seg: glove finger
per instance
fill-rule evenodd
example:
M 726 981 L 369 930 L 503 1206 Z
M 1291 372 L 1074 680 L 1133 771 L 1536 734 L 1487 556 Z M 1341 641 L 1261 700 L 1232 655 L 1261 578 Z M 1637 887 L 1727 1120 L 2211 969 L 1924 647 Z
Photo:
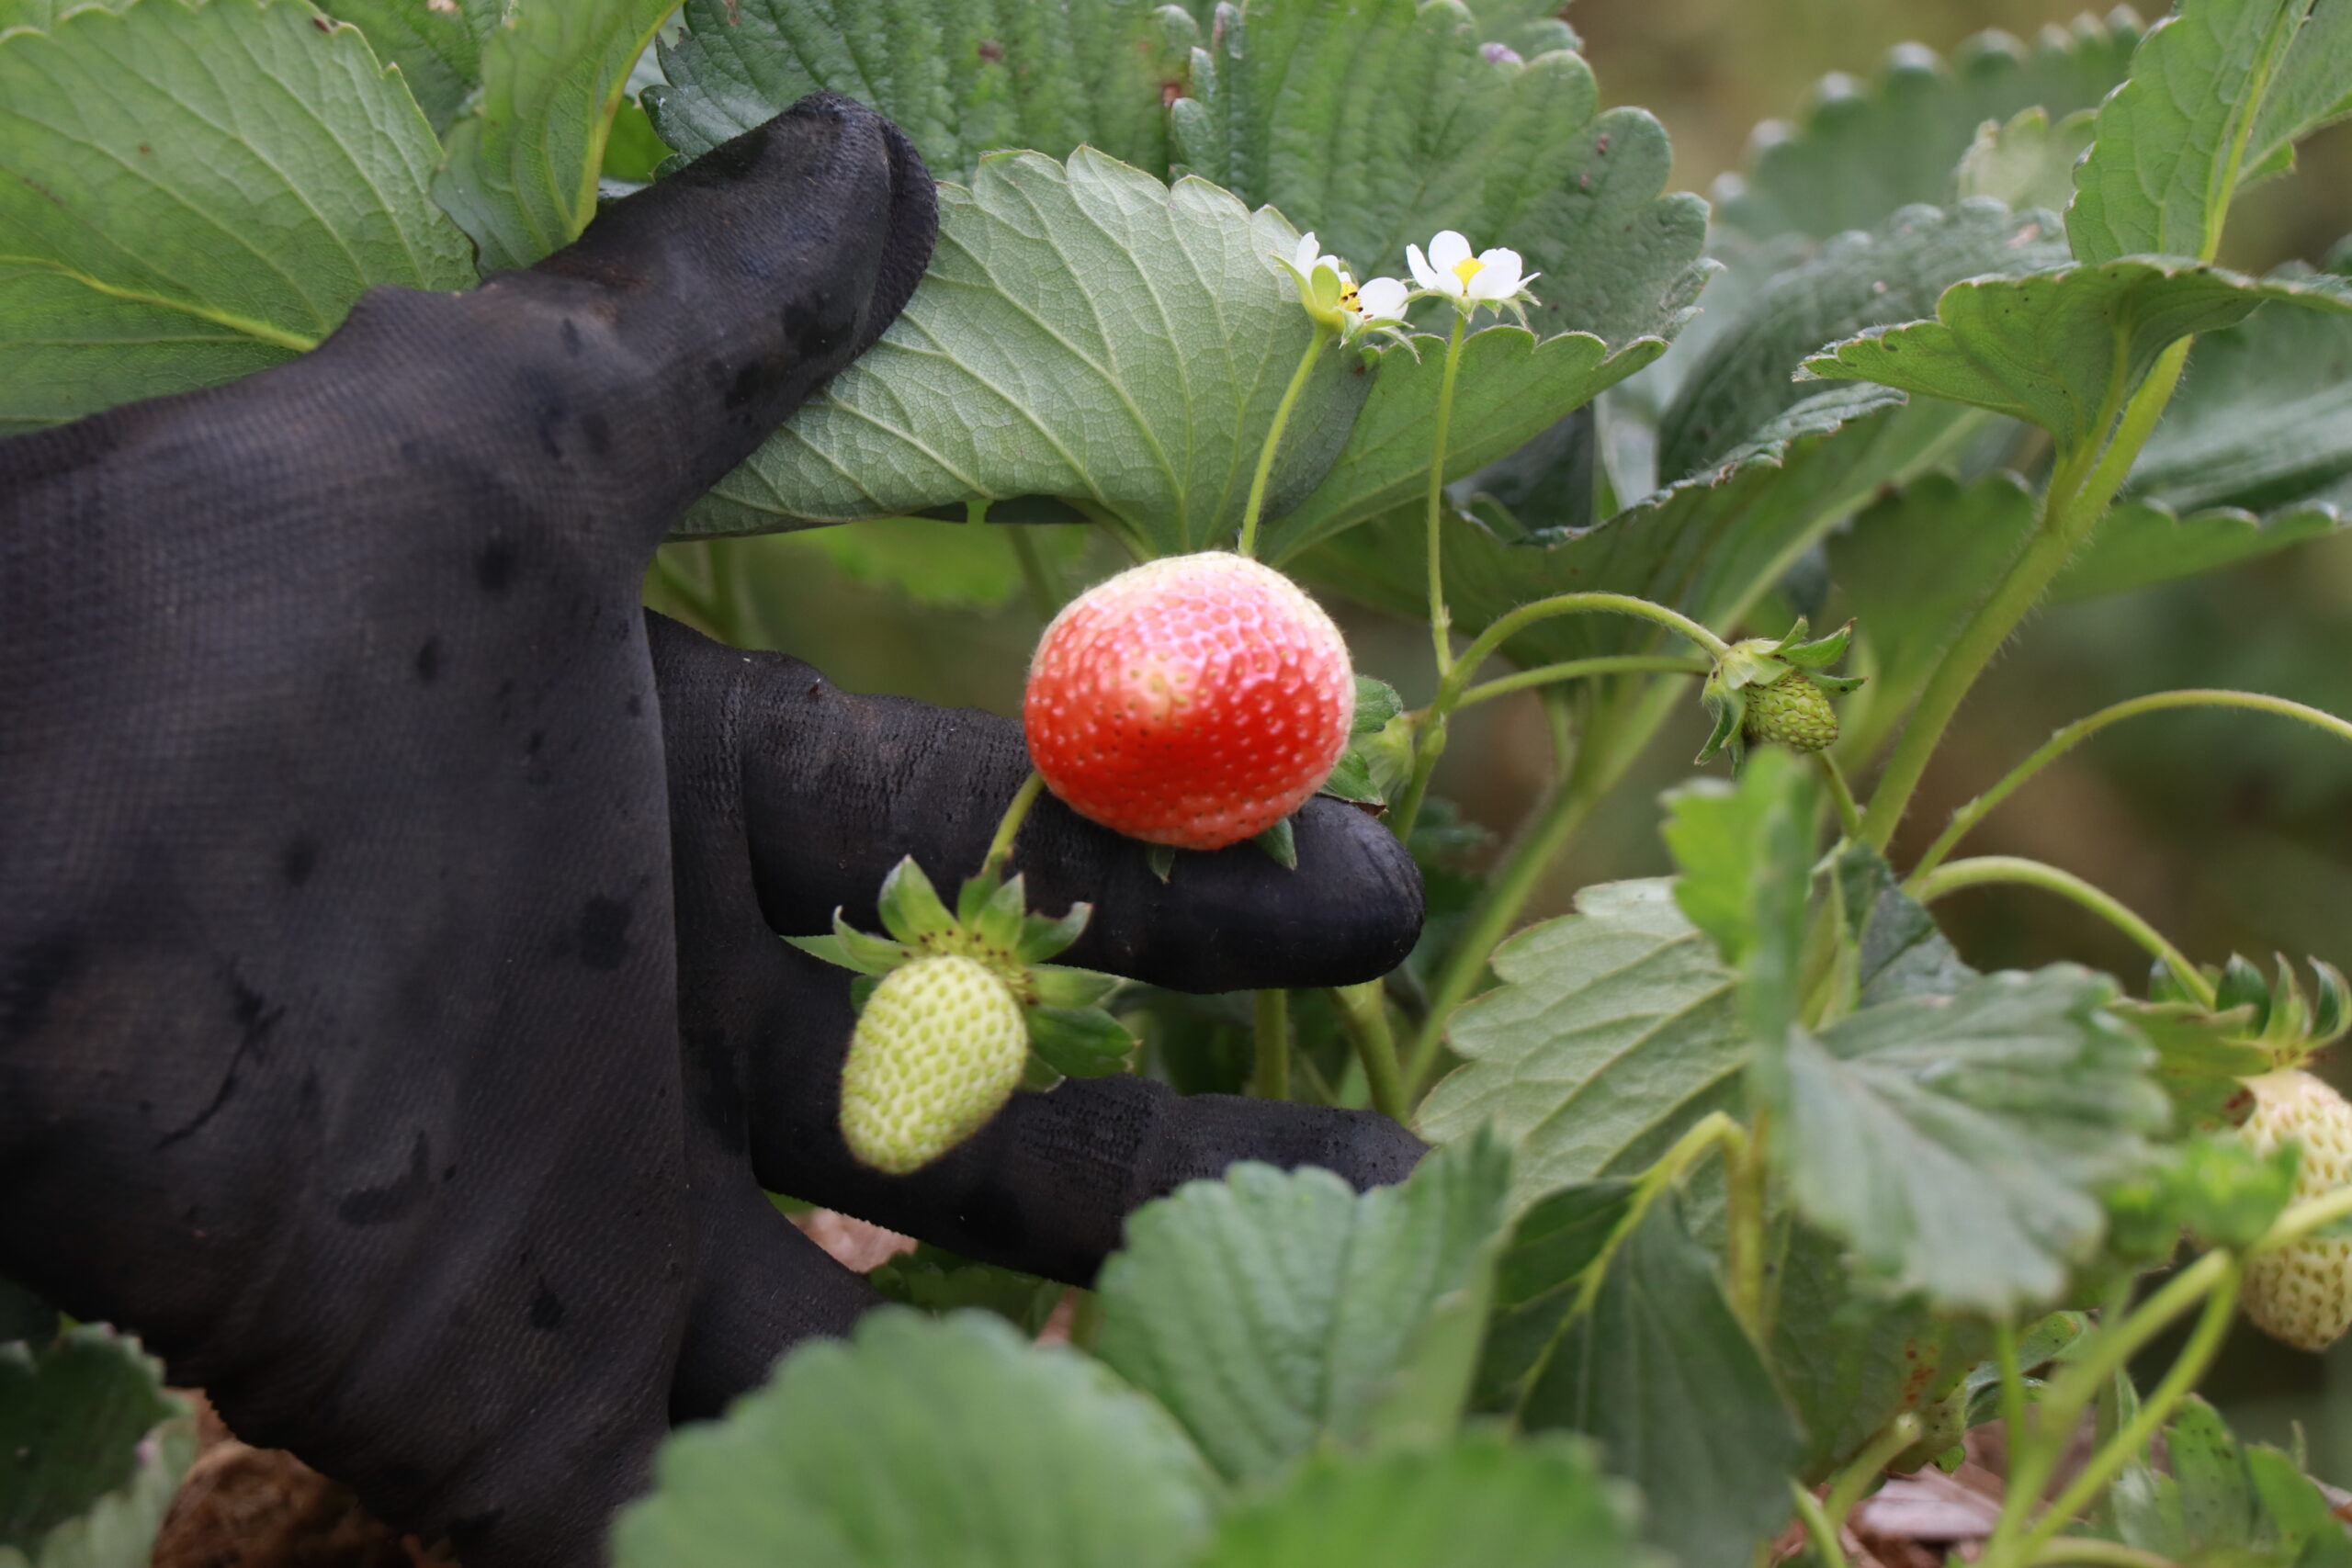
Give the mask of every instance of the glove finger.
M 738 464 L 824 381 L 870 346 L 910 299 L 928 263 L 937 230 L 936 190 L 917 151 L 890 121 L 846 96 L 817 93 L 650 187 L 606 209 L 576 243 L 522 273 L 492 279 L 484 295 L 555 293 L 582 282 L 608 296 L 610 357 L 578 352 L 582 338 L 566 316 L 566 378 L 626 402 L 629 437 L 645 450 L 645 478 L 673 492 L 654 507 L 663 520 Z
M 773 960 L 787 975 L 773 993 L 782 1000 L 763 1018 L 752 1071 L 751 1156 L 762 1184 L 984 1260 L 1074 1283 L 1090 1284 L 1105 1256 L 1120 1246 L 1126 1214 L 1188 1180 L 1215 1177 L 1240 1159 L 1329 1168 L 1360 1189 L 1404 1179 L 1426 1151 L 1424 1144 L 1396 1122 L 1377 1114 L 1219 1095 L 1181 1096 L 1163 1084 L 1130 1077 L 1067 1081 L 1047 1093 L 1017 1092 L 987 1127 L 933 1164 L 902 1177 L 864 1168 L 849 1154 L 837 1128 L 841 1066 L 853 1026 L 844 976 L 830 965 L 779 944 Z
M 764 1381 L 777 1359 L 804 1339 L 848 1334 L 859 1315 L 883 1302 L 863 1277 L 850 1270 L 779 1213 L 749 1181 L 733 1181 L 723 1198 L 716 1195 L 704 1250 L 704 1272 L 686 1327 L 672 1391 L 671 1417 L 679 1421 L 714 1418 L 737 1396 Z
M 877 890 L 891 865 L 910 853 L 946 895 L 978 868 L 1004 807 L 1030 770 L 1019 725 L 976 710 L 944 710 L 907 699 L 844 694 L 797 660 L 729 650 L 679 629 L 655 639 L 666 705 L 687 683 L 736 686 L 731 742 L 741 761 L 745 826 L 761 909 L 773 930 L 789 935 L 826 931 L 837 907 L 863 929 L 875 929 Z M 1247 843 L 1213 853 L 1180 853 L 1167 883 L 1151 873 L 1143 845 L 1085 821 L 1048 796 L 1038 804 L 1018 839 L 1012 866 L 1026 876 L 1032 909 L 1054 914 L 1080 900 L 1094 905 L 1087 934 L 1062 960 L 1193 992 L 1355 983 L 1388 973 L 1408 953 L 1423 918 L 1419 871 L 1389 829 L 1362 811 L 1332 799 L 1314 798 L 1294 818 L 1298 866 L 1286 870 Z

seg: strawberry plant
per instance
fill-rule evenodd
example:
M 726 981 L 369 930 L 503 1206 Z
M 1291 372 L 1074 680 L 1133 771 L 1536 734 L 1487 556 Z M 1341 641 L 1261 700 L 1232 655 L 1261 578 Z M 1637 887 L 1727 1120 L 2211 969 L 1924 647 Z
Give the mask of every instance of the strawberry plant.
M 1405 1183 L 1359 1194 L 1328 1172 L 1244 1164 L 1137 1209 L 1063 1347 L 1036 1347 L 1034 1282 L 927 1252 L 876 1276 L 897 1300 L 847 1341 L 804 1348 L 720 1422 L 680 1431 L 613 1541 L 623 1564 L 1846 1564 L 1854 1511 L 1886 1475 L 1960 1461 L 1972 1427 L 2007 1439 L 1986 1565 L 2352 1562 L 2352 1542 L 2297 1457 L 2241 1439 L 2196 1392 L 2237 1314 L 2309 1351 L 2352 1321 L 2352 1112 L 2309 1068 L 2352 1022 L 2340 973 L 2182 951 L 2125 902 L 2059 864 L 1960 849 L 2044 768 L 2114 727 L 2209 707 L 2352 741 L 2345 717 L 2266 693 L 2200 687 L 2141 694 L 2074 721 L 1907 848 L 1954 716 L 2040 605 L 2130 594 L 2336 533 L 2352 456 L 2340 412 L 2352 322 L 2345 255 L 2252 276 L 2217 263 L 2233 201 L 2352 107 L 2352 0 L 2188 0 L 2144 28 L 2127 14 L 1827 94 L 1709 205 L 1668 192 L 1665 132 L 1642 110 L 1605 108 L 1572 29 L 1545 6 L 1401 0 L 0 0 L 0 431 L 237 377 L 314 347 L 369 287 L 455 289 L 563 246 L 611 199 L 825 89 L 860 96 L 903 126 L 943 182 L 938 251 L 897 324 L 679 521 L 648 601 L 747 644 L 745 536 L 809 529 L 854 570 L 945 599 L 1030 593 L 1041 621 L 1023 712 L 1035 774 L 978 867 L 901 863 L 879 895 L 883 934 L 835 924 L 790 940 L 861 975 L 840 1122 L 861 1160 L 895 1173 L 940 1158 L 1025 1088 L 1125 1070 L 1386 1111 L 1434 1145 Z M 1423 863 L 1431 915 L 1419 949 L 1386 980 L 1326 991 L 1185 999 L 1054 964 L 1089 910 L 1032 910 L 1012 862 L 1046 790 L 1177 880 L 1205 852 L 1299 857 L 1285 818 L 1317 790 L 1380 814 Z M 1464 711 L 1532 690 L 1550 720 L 1556 777 L 1489 868 L 1471 874 L 1442 764 Z M 111 1360 L 92 1417 L 120 1458 L 0 1517 L 0 1562 L 132 1562 L 51 1545 L 93 1495 L 89 1541 L 146 1505 L 160 1396 Z M 2145 949 L 2153 975 L 1980 968 L 1937 924 L 1940 899 L 1999 884 L 2064 898 Z M 1709 739 L 1656 816 L 1675 874 L 1584 887 L 1570 914 L 1528 922 L 1538 884 L 1659 740 L 1701 723 Z M 1314 594 L 1407 626 L 1428 656 L 1361 671 Z M 104 1340 L 72 1337 L 0 1365 L 52 1402 Z

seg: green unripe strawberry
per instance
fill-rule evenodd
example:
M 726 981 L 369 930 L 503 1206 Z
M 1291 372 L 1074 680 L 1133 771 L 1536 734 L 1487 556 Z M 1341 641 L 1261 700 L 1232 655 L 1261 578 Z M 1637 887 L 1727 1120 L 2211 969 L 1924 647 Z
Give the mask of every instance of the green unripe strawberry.
M 1770 684 L 1748 687 L 1744 722 L 1747 738 L 1750 742 L 1772 741 L 1800 752 L 1818 751 L 1836 742 L 1839 733 L 1838 720 L 1827 696 L 1803 669 L 1792 669 Z
M 968 956 L 944 955 L 917 958 L 882 977 L 860 1016 L 843 1067 L 839 1125 L 850 1151 L 861 1163 L 890 1174 L 905 1174 L 926 1165 L 973 1134 L 1001 1108 L 1023 1077 L 1030 1035 L 1021 1006 L 1002 980 L 985 964 Z
M 2240 1303 L 2254 1324 L 2286 1344 L 2312 1353 L 2324 1349 L 2352 1327 L 2352 1240 L 2311 1239 L 2258 1255 L 2247 1263 L 2241 1289 Z M 2317 1198 L 2352 1185 L 2352 1107 L 2331 1087 L 2302 1069 L 2288 1069 L 2245 1080 L 2256 1104 L 2240 1134 L 2253 1150 L 2267 1158 L 2283 1144 L 2294 1143 L 2301 1149 L 2291 1196 L 2297 1201 Z

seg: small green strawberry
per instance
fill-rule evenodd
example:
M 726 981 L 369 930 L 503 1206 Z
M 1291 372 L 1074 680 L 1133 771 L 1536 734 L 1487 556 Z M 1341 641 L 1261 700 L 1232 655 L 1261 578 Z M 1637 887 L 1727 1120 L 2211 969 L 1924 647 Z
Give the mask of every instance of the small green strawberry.
M 2246 1266 L 2239 1299 L 2250 1320 L 2276 1338 L 2305 1351 L 2323 1351 L 2352 1327 L 2352 1239 L 2307 1239 L 2253 1258 Z M 2286 1143 L 2298 1145 L 2301 1152 L 2292 1193 L 2297 1201 L 2323 1196 L 2352 1185 L 2352 1108 L 2333 1088 L 2301 1069 L 2285 1069 L 2245 1080 L 2256 1104 L 2240 1134 L 2254 1151 L 2267 1157 Z
M 1091 912 L 1081 903 L 1057 920 L 1027 913 L 1023 878 L 1003 881 L 989 869 L 964 883 L 956 909 L 950 910 L 910 856 L 893 868 L 882 886 L 877 908 L 887 937 L 860 932 L 837 911 L 830 936 L 786 939 L 808 954 L 858 972 L 850 993 L 860 1016 L 843 1067 L 840 1127 L 854 1156 L 874 1168 L 902 1175 L 935 1159 L 985 1125 L 1019 1085 L 1049 1089 L 1066 1077 L 1097 1077 L 1124 1071 L 1136 1042 L 1100 1004 L 1118 984 L 1113 976 L 1046 962 L 1080 938 Z
M 1749 743 L 1776 742 L 1800 752 L 1816 752 L 1836 742 L 1839 732 L 1838 719 L 1826 694 L 1804 671 L 1792 669 L 1772 683 L 1750 688 L 1743 725 Z
M 1783 638 L 1747 638 L 1730 646 L 1716 660 L 1704 683 L 1702 699 L 1714 719 L 1714 729 L 1695 761 L 1703 764 L 1722 750 L 1729 752 L 1735 775 L 1742 769 L 1747 744 L 1770 741 L 1801 752 L 1816 752 L 1837 741 L 1839 725 L 1828 695 L 1849 692 L 1862 684 L 1861 679 L 1827 674 L 1827 668 L 1843 658 L 1851 637 L 1852 623 L 1822 638 L 1808 640 L 1808 623 L 1801 617 Z
M 964 1141 L 996 1114 L 1023 1077 L 1029 1034 L 1020 1006 L 1003 981 L 985 964 L 969 956 L 944 955 L 919 958 L 884 976 L 859 1017 L 842 1071 L 839 1126 L 852 1154 L 864 1164 L 894 1176 L 914 1171 Z

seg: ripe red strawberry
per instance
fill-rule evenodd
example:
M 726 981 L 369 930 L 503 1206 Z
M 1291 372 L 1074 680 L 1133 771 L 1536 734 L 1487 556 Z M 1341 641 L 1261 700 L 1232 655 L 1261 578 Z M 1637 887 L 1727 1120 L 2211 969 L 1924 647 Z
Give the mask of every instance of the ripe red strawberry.
M 1347 746 L 1353 710 L 1353 676 L 1340 632 L 1315 602 L 1279 572 L 1236 554 L 1211 552 L 1152 561 L 1103 582 L 1066 607 L 1046 629 L 1033 660 L 1023 707 L 1031 758 L 1051 791 L 1081 815 L 1132 838 L 1178 848 L 1212 851 L 1253 837 L 1288 816 L 1323 784 Z

